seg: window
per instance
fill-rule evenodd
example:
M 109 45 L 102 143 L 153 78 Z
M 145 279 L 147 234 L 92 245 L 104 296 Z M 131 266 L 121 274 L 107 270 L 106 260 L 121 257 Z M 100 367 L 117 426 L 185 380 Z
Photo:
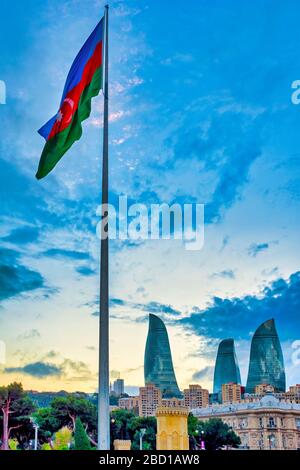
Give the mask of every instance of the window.
M 271 427 L 275 427 L 275 421 L 273 417 L 269 417 L 269 426 Z
M 261 416 L 259 419 L 259 427 L 262 428 L 263 428 L 263 419 Z

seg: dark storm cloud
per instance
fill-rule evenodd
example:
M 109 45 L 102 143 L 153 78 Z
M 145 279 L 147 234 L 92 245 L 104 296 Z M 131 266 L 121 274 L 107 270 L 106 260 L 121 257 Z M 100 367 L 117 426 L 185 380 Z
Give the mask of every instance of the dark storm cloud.
M 84 377 L 85 379 L 90 377 L 91 373 L 86 363 L 79 361 L 75 361 L 66 358 L 59 364 L 55 364 L 47 362 L 42 360 L 16 367 L 8 367 L 4 369 L 4 373 L 11 374 L 25 374 L 35 378 L 58 377 L 62 376 L 67 377 L 74 380 L 74 375 L 79 380 Z M 55 357 L 56 355 L 52 354 L 48 354 L 47 357 Z
M 0 301 L 16 296 L 25 292 L 32 291 L 39 288 L 44 287 L 44 279 L 39 273 L 28 268 L 19 261 L 20 256 L 18 252 L 5 248 L 0 248 Z
M 213 297 L 206 309 L 195 311 L 188 317 L 177 320 L 183 325 L 189 328 L 198 335 L 206 335 L 213 338 L 218 338 L 231 337 L 245 339 L 249 339 L 249 333 L 254 331 L 261 323 L 270 318 L 274 318 L 276 321 L 280 338 L 284 340 L 290 339 L 300 335 L 299 313 L 300 309 L 300 272 L 296 272 L 290 276 L 287 280 L 280 278 L 273 282 L 262 290 L 259 295 L 249 295 L 242 297 L 227 298 Z
M 20 373 L 32 376 L 38 378 L 44 378 L 54 376 L 58 376 L 62 375 L 63 369 L 53 364 L 42 362 L 34 362 L 36 363 L 31 363 L 21 367 L 9 367 L 4 369 L 4 373 Z

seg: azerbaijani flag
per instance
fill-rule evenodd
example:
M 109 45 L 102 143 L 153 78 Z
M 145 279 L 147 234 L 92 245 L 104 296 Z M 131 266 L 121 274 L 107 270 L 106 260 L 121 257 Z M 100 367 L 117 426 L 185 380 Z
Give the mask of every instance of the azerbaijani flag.
M 103 63 L 102 59 L 103 27 L 104 22 L 102 18 L 81 49 L 73 63 L 68 75 L 65 85 L 58 113 L 45 124 L 38 132 L 47 140 L 41 156 L 37 173 L 35 178 L 40 179 L 46 176 L 54 167 L 76 140 L 79 140 L 82 134 L 82 121 L 89 117 L 91 110 L 91 99 L 98 94 L 102 86 L 102 73 Z

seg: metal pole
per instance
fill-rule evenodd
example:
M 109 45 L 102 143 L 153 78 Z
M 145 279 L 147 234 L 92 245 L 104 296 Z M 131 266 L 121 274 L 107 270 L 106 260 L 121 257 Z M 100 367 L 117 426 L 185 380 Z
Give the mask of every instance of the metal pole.
M 34 446 L 34 450 L 37 450 L 38 436 L 38 425 L 36 424 L 34 425 L 35 431 L 35 437 Z
M 146 431 L 146 430 L 147 429 L 143 428 L 141 429 L 140 430 L 140 450 L 143 450 L 143 436 L 145 435 Z
M 109 249 L 107 212 L 102 213 L 101 232 L 100 292 L 100 303 L 99 336 L 99 371 L 98 394 L 98 450 L 110 450 L 110 430 L 109 407 Z M 108 197 L 108 4 L 105 8 L 105 27 L 104 82 L 104 117 L 103 140 L 103 155 L 102 178 L 102 211 L 106 206 L 107 211 Z

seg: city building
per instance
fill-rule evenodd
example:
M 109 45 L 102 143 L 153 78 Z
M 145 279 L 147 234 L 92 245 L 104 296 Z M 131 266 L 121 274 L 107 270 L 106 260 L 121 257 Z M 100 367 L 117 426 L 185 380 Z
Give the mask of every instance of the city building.
M 119 408 L 131 411 L 138 415 L 139 413 L 139 396 L 134 396 L 136 397 L 124 397 L 119 399 Z
M 225 339 L 220 342 L 218 349 L 214 373 L 214 378 L 213 393 L 218 394 L 222 392 L 222 384 L 226 384 L 231 382 L 241 384 L 241 379 L 240 372 L 234 346 L 234 339 Z
M 209 405 L 209 391 L 196 384 L 191 384 L 188 389 L 184 389 L 184 405 L 189 409 L 205 407 Z
M 168 335 L 166 328 L 162 320 L 155 315 L 151 314 L 149 316 L 149 327 L 145 350 L 144 363 L 144 371 L 145 385 L 149 384 L 153 384 L 160 389 L 163 398 L 182 398 L 182 395 L 178 387 L 174 371 Z
M 193 415 L 204 421 L 214 418 L 219 418 L 231 427 L 241 440 L 241 447 L 246 449 L 257 450 L 293 450 L 300 449 L 300 404 L 286 402 L 280 400 L 272 394 L 267 394 L 259 400 L 251 403 L 244 401 L 240 403 L 225 405 L 215 405 L 204 408 L 199 408 L 192 410 Z
M 236 383 L 231 382 L 226 384 L 222 384 L 222 403 L 237 403 L 241 401 L 242 397 L 242 387 L 240 384 L 236 384 Z
M 113 382 L 113 390 L 115 393 L 115 394 L 119 396 L 120 395 L 124 394 L 124 380 L 119 378 Z
M 288 391 L 281 395 L 284 395 L 284 399 L 288 401 L 296 403 L 300 403 L 300 384 L 295 384 L 297 385 L 290 386 Z
M 295 396 L 300 395 L 300 384 L 296 384 L 294 385 L 293 385 L 289 387 L 289 391 L 287 393 L 293 394 Z
M 293 403 L 300 403 L 300 387 L 297 383 L 296 385 L 290 386 L 288 391 L 284 392 L 274 392 L 274 387 L 270 386 L 267 386 L 264 391 L 264 387 L 256 386 L 254 394 L 245 394 L 243 398 L 245 402 L 250 402 L 259 401 L 265 394 L 272 391 L 275 397 L 282 401 Z
M 166 407 L 180 407 L 184 406 L 184 399 L 182 398 L 166 398 L 161 400 L 161 406 Z
M 254 394 L 260 395 L 264 395 L 267 393 L 274 393 L 275 391 L 274 387 L 272 385 L 268 384 L 261 383 L 263 384 L 256 385 L 254 390 Z
M 276 329 L 274 320 L 272 319 L 265 322 L 258 327 L 253 336 L 251 344 L 249 367 L 246 389 L 246 393 L 252 393 L 255 391 L 255 387 L 260 384 L 268 384 L 273 386 L 276 392 L 285 392 L 286 384 L 283 356 L 280 343 Z
M 151 416 L 155 416 L 156 410 L 161 404 L 162 398 L 162 394 L 160 389 L 153 384 L 147 384 L 146 386 L 139 389 L 139 416 L 146 417 Z

